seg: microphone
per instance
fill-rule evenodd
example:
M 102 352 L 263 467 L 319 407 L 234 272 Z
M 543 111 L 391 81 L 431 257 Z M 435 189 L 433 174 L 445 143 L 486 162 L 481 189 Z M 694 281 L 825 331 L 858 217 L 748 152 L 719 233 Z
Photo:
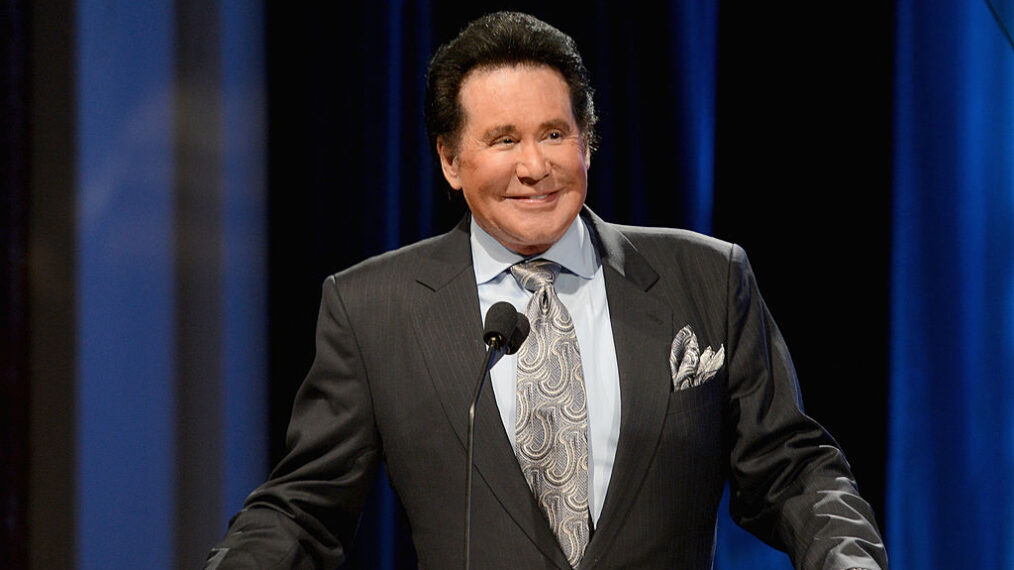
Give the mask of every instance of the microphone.
M 530 323 L 526 316 L 518 312 L 510 303 L 502 301 L 492 305 L 486 315 L 483 336 L 487 349 L 482 367 L 473 394 L 468 417 L 466 494 L 465 519 L 465 569 L 470 570 L 470 534 L 471 512 L 472 478 L 474 459 L 474 451 L 475 411 L 485 379 L 490 369 L 500 357 L 516 353 L 530 332 Z
M 507 355 L 515 354 L 530 332 L 530 324 L 528 318 L 514 309 L 512 304 L 501 301 L 491 306 L 486 316 L 483 338 L 487 346 L 493 346 Z
M 496 347 L 500 348 L 504 346 L 509 338 L 516 329 L 519 314 L 509 302 L 500 301 L 491 306 L 486 315 L 483 337 L 485 343 L 489 346 L 495 343 Z

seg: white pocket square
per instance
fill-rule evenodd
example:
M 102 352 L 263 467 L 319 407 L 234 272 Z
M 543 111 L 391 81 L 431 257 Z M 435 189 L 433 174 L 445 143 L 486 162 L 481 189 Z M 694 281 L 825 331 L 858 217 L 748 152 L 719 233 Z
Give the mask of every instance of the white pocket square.
M 700 385 L 708 381 L 714 376 L 724 363 L 724 344 L 715 352 L 709 345 L 701 354 L 697 338 L 690 326 L 686 324 L 676 335 L 673 339 L 670 356 L 670 365 L 674 390 L 682 390 Z

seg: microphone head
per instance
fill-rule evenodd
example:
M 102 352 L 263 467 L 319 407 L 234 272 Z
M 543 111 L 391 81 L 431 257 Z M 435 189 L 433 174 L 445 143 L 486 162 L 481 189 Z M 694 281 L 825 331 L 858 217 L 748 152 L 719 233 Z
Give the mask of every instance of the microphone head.
M 525 314 L 517 313 L 517 324 L 513 332 L 510 336 L 505 346 L 505 354 L 512 355 L 518 351 L 530 332 L 530 323 Z
M 487 345 L 496 342 L 498 346 L 504 346 L 505 342 L 511 337 L 517 326 L 519 314 L 512 304 L 502 301 L 496 303 L 491 306 L 486 315 L 483 337 L 484 341 Z

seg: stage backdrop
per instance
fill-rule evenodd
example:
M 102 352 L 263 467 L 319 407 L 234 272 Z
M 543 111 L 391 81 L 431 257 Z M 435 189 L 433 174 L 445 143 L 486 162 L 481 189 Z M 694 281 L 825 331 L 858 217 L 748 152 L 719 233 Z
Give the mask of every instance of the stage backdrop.
M 898 6 L 893 228 L 890 441 L 887 515 L 890 552 L 895 568 L 1014 568 L 1014 49 L 1009 32 L 1014 3 L 1008 1 L 983 2 L 903 0 Z
M 573 35 L 591 71 L 601 117 L 602 146 L 592 159 L 588 204 L 611 222 L 692 228 L 744 244 L 797 365 L 807 411 L 825 424 L 845 448 L 864 494 L 879 512 L 895 568 L 1014 568 L 1014 250 L 1014 59 L 1009 32 L 1011 1 L 942 0 L 771 7 L 688 0 L 630 6 L 614 2 L 477 2 L 464 9 L 447 0 L 414 0 L 290 6 L 233 0 L 36 1 L 27 20 L 33 60 L 27 115 L 31 142 L 11 143 L 31 155 L 29 230 L 31 431 L 28 525 L 33 568 L 195 568 L 279 454 L 292 397 L 312 359 L 314 322 L 322 279 L 371 255 L 446 230 L 461 217 L 464 205 L 448 198 L 422 131 L 421 104 L 425 65 L 434 48 L 479 14 L 505 7 L 529 11 Z M 395 498 L 381 479 L 367 511 L 350 568 L 413 568 L 413 556 Z M 716 565 L 721 569 L 789 568 L 787 559 L 733 528 L 723 512 Z

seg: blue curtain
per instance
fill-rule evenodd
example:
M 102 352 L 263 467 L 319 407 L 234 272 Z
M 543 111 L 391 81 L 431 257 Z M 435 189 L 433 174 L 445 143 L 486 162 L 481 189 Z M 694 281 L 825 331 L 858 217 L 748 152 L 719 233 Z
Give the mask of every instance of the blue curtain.
M 146 2 L 81 0 L 75 4 L 76 136 L 76 249 L 68 254 L 77 267 L 75 417 L 46 419 L 74 422 L 74 454 L 75 536 L 69 538 L 76 559 L 64 561 L 67 568 L 154 568 L 197 567 L 251 489 L 266 477 L 266 344 L 264 116 L 262 12 L 258 2 L 223 0 L 214 6 L 221 24 L 215 42 L 221 49 L 219 86 L 203 107 L 221 109 L 219 141 L 197 141 L 182 136 L 174 126 L 181 81 L 173 67 L 181 49 L 173 35 L 179 26 L 179 3 L 168 0 Z M 220 347 L 207 347 L 216 356 L 209 369 L 181 370 L 180 347 L 195 331 L 180 329 L 178 272 L 183 260 L 174 246 L 185 232 L 198 233 L 183 221 L 175 200 L 181 184 L 188 182 L 174 158 L 184 146 L 214 159 L 201 175 L 221 180 L 220 199 L 213 224 L 215 239 L 201 241 L 200 247 L 225 260 L 211 271 L 223 277 L 207 295 L 224 299 L 218 310 L 201 318 L 223 331 Z M 189 422 L 180 416 L 180 402 L 187 397 L 179 379 L 182 372 L 200 376 L 217 396 L 205 416 L 218 416 L 217 429 L 197 433 L 198 446 L 212 450 L 212 464 L 181 465 L 178 443 Z M 184 474 L 205 482 L 199 491 L 211 496 L 207 536 L 182 540 L 181 521 L 201 507 L 181 484 Z
M 987 2 L 902 0 L 898 3 L 896 57 L 891 380 L 887 529 L 889 552 L 894 568 L 1014 568 L 1014 50 Z M 996 12 L 1010 14 L 1010 3 L 1000 3 Z
M 78 4 L 78 91 L 77 300 L 77 462 L 77 568 L 128 567 L 170 568 L 173 560 L 172 524 L 174 503 L 173 434 L 172 206 L 170 89 L 172 73 L 170 2 L 108 5 L 86 1 Z

